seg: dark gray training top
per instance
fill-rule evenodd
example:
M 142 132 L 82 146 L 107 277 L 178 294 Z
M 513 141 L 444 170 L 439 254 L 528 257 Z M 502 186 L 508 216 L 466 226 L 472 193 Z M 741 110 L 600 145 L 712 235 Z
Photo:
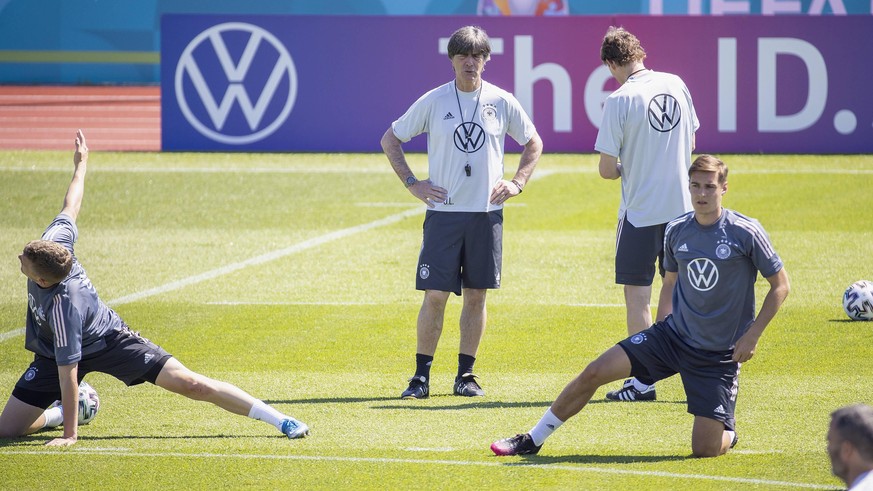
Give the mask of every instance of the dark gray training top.
M 668 321 L 682 338 L 693 347 L 713 351 L 725 351 L 733 349 L 736 342 L 746 331 L 756 316 L 754 286 L 759 271 L 766 278 L 781 271 L 783 265 L 766 232 L 758 221 L 728 209 L 723 209 L 719 221 L 709 226 L 701 226 L 690 212 L 668 223 L 665 234 L 664 263 L 665 270 L 678 273 L 678 280 L 673 292 L 673 315 Z
M 121 318 L 110 308 L 102 302 L 82 266 L 73 254 L 73 264 L 70 274 L 62 281 L 51 288 L 43 289 L 31 280 L 27 281 L 28 295 L 28 306 L 26 320 L 25 348 L 42 356 L 55 359 L 60 366 L 76 363 L 85 355 L 98 351 L 105 347 L 104 335 L 114 330 L 121 330 L 123 325 Z M 78 234 L 76 225 L 72 218 L 64 214 L 59 214 L 42 235 L 42 239 L 59 243 L 73 253 Z

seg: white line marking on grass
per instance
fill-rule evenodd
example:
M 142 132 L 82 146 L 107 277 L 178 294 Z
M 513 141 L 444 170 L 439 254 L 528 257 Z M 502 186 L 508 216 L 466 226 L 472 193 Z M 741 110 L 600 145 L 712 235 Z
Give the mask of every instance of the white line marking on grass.
M 262 302 L 232 301 L 219 301 L 215 302 L 206 302 L 206 305 L 237 306 L 322 306 L 360 306 L 383 305 L 389 305 L 389 303 L 363 302 Z
M 14 330 L 3 333 L 0 333 L 0 343 L 17 336 L 25 334 L 25 328 L 20 328 Z
M 315 237 L 282 249 L 277 250 L 236 263 L 231 264 L 206 272 L 112 300 L 106 303 L 111 306 L 116 306 L 141 300 L 156 295 L 176 290 L 238 271 L 249 267 L 263 264 L 318 246 L 353 235 L 398 222 L 409 217 L 422 214 L 424 210 L 424 205 L 371 222 L 335 231 L 321 236 Z M 15 337 L 24 333 L 24 327 L 4 333 L 0 333 L 0 342 Z
M 834 489 L 835 485 L 828 485 L 715 475 L 675 473 L 671 472 L 621 469 L 581 465 L 559 464 L 536 464 L 516 461 L 494 462 L 473 461 L 354 457 L 257 454 L 181 453 L 176 452 L 156 453 L 103 451 L 88 449 L 84 449 L 75 453 L 65 451 L 39 450 L 26 451 L 0 450 L 0 455 L 50 455 L 57 457 L 68 455 L 102 455 L 112 457 L 206 459 L 239 459 L 252 460 L 256 459 L 286 461 L 301 461 L 420 465 L 469 466 L 496 468 L 510 468 L 517 469 L 528 468 L 541 470 L 579 472 L 694 480 L 749 484 L 763 486 L 775 486 L 811 489 Z
M 390 208 L 399 207 L 406 207 L 410 206 L 411 202 L 405 202 L 401 203 L 397 202 L 393 203 L 389 202 L 361 202 L 355 206 L 366 208 L 381 208 L 392 207 Z
M 600 308 L 604 308 L 625 307 L 625 304 L 603 303 L 565 303 L 564 306 L 575 307 L 583 307 Z M 553 304 L 547 304 L 550 305 L 555 305 Z
M 393 174 L 393 170 L 389 166 L 387 170 L 367 168 L 324 167 L 318 168 L 254 167 L 148 167 L 130 166 L 132 167 L 96 167 L 89 171 L 97 173 L 103 172 L 112 173 L 188 173 L 211 174 L 336 174 L 371 174 L 378 173 Z M 32 166 L 16 166 L 14 167 L 0 167 L 0 171 L 17 171 L 60 172 L 70 173 L 70 169 L 66 167 Z
M 90 172 L 135 173 L 178 173 L 229 174 L 233 173 L 244 174 L 353 174 L 393 174 L 393 170 L 389 166 L 376 168 L 366 167 L 301 167 L 297 168 L 279 167 L 159 167 L 141 166 L 114 167 L 94 167 Z M 739 174 L 778 174 L 869 175 L 873 174 L 873 169 L 830 169 L 825 167 L 818 169 L 770 169 L 750 168 L 735 172 Z M 538 179 L 555 174 L 596 174 L 599 170 L 595 167 L 579 167 L 560 169 L 540 169 L 534 174 L 533 179 Z M 30 171 L 69 173 L 69 167 L 51 166 L 14 166 L 4 167 L 0 166 L 0 172 L 9 171 L 15 172 Z

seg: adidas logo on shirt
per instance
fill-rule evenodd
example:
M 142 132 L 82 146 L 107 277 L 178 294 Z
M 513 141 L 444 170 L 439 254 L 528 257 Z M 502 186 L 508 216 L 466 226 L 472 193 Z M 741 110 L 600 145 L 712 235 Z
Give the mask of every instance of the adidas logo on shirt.
M 455 118 L 450 111 L 444 116 L 443 120 L 455 119 Z
M 679 247 L 678 252 L 688 252 L 688 249 L 687 244 L 684 243 Z

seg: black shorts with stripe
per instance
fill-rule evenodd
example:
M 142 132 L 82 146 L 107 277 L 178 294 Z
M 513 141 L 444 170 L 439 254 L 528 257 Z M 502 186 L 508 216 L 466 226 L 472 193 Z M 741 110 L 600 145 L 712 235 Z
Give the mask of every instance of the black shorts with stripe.
M 423 226 L 423 239 L 417 271 L 416 286 L 417 290 L 435 290 L 453 292 L 460 296 L 462 288 L 485 289 L 496 289 L 500 287 L 502 256 L 503 210 L 487 212 L 438 212 L 429 210 L 426 214 Z
M 622 216 L 618 224 L 616 236 L 615 269 L 615 284 L 642 286 L 648 286 L 652 284 L 655 273 L 655 263 L 658 262 L 658 272 L 662 278 L 666 274 L 663 265 L 663 251 L 666 223 L 643 227 L 636 227 L 627 220 L 626 216 Z
M 729 431 L 735 428 L 735 412 L 740 364 L 732 360 L 733 351 L 710 351 L 694 348 L 685 343 L 667 322 L 659 322 L 647 329 L 625 339 L 618 343 L 628 356 L 632 365 L 631 375 L 659 381 L 678 373 L 682 380 L 687 400 L 688 412 L 696 416 L 702 416 L 721 421 Z
M 154 384 L 166 361 L 172 356 L 159 346 L 125 327 L 122 331 L 113 331 L 105 336 L 106 348 L 84 357 L 78 362 L 78 383 L 90 372 L 100 372 L 114 376 L 129 386 L 147 382 Z M 38 407 L 45 408 L 61 398 L 57 360 L 39 355 L 35 355 L 34 360 L 15 385 L 13 396 L 25 403 Z

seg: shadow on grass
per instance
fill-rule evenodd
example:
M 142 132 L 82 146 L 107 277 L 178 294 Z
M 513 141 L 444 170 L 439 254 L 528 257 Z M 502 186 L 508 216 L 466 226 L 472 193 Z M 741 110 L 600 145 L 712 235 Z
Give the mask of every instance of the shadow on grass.
M 690 455 L 686 456 L 668 455 L 577 455 L 552 456 L 533 455 L 531 456 L 520 456 L 521 462 L 515 461 L 506 463 L 507 466 L 523 466 L 538 465 L 561 464 L 580 464 L 595 465 L 649 463 L 673 461 L 681 461 L 695 459 Z
M 433 411 L 467 409 L 521 408 L 530 407 L 549 407 L 553 401 L 491 401 L 484 398 L 465 398 L 448 394 L 432 394 L 428 400 L 432 401 L 436 399 L 453 398 L 457 400 L 469 400 L 470 402 L 458 404 L 434 406 L 426 405 L 420 405 L 422 401 L 412 400 L 402 400 L 397 397 L 339 397 L 302 399 L 264 400 L 264 402 L 271 405 L 284 404 L 324 404 L 363 403 L 393 401 L 397 404 L 375 405 L 371 409 L 404 409 Z M 630 403 L 651 405 L 658 404 L 670 404 L 683 405 L 687 403 L 683 400 L 669 401 L 656 400 L 650 401 Z M 626 402 L 599 400 L 592 400 L 588 404 L 600 404 L 605 403 L 630 404 Z
M 430 411 L 436 411 L 466 409 L 518 408 L 541 407 L 546 408 L 550 407 L 553 401 L 496 401 L 478 400 L 478 401 L 460 404 L 433 406 L 427 406 L 415 405 L 415 401 L 411 401 L 399 402 L 395 404 L 379 406 L 374 406 L 373 409 L 404 409 Z M 639 404 L 679 404 L 684 405 L 686 401 L 647 401 Z M 599 400 L 592 400 L 587 405 L 598 404 L 611 403 L 620 404 L 613 401 Z M 431 396 L 431 398 L 454 397 L 447 395 L 440 395 L 438 396 Z
M 322 404 L 327 403 L 331 404 L 344 403 L 376 402 L 398 400 L 398 397 L 389 397 L 341 397 L 319 398 L 302 399 L 268 400 L 262 401 L 270 405 L 283 404 Z
M 75 445 L 67 447 L 45 447 L 46 443 L 60 436 L 47 434 L 33 434 L 10 439 L 0 439 L 0 448 L 11 447 L 55 448 L 61 451 L 65 449 L 76 449 L 89 450 L 80 444 L 84 442 L 98 441 L 133 440 L 195 440 L 199 439 L 210 440 L 233 439 L 233 440 L 248 439 L 278 438 L 287 439 L 283 434 L 270 435 L 236 435 L 228 434 L 206 435 L 140 435 L 136 436 L 128 435 L 87 436 L 81 437 Z

